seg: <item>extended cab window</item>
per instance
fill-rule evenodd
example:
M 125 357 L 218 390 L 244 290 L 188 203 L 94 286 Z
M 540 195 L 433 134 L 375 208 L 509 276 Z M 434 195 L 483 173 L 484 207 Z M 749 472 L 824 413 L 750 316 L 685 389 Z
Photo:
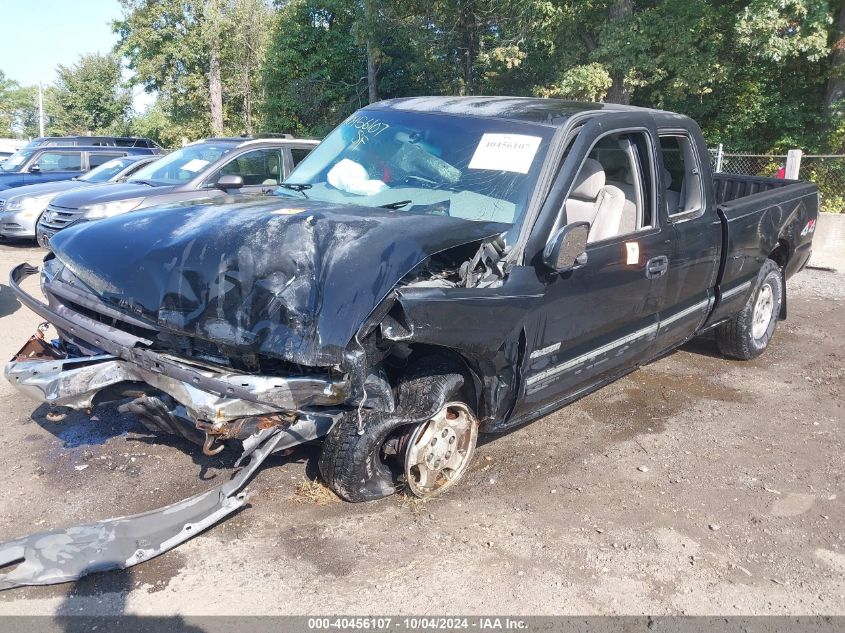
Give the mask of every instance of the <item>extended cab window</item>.
M 38 156 L 33 166 L 38 167 L 41 172 L 74 171 L 82 171 L 81 152 L 45 152 Z
M 594 145 L 581 167 L 565 204 L 566 222 L 587 221 L 591 226 L 588 242 L 596 242 L 635 232 L 653 225 L 653 208 L 649 183 L 651 179 L 648 170 L 650 163 L 647 138 L 644 132 L 619 132 L 603 136 Z
M 695 215 L 703 210 L 703 192 L 701 172 L 691 140 L 688 136 L 681 134 L 666 134 L 660 136 L 660 142 L 664 167 L 663 180 L 664 184 L 668 210 L 670 217 L 685 214 Z

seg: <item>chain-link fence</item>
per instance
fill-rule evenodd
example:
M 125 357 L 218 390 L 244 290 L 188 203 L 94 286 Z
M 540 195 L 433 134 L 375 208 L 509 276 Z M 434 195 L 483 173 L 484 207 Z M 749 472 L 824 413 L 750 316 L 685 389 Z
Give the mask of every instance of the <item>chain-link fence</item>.
M 710 149 L 711 165 L 714 171 L 730 174 L 740 174 L 772 177 L 776 177 L 780 168 L 785 167 L 787 155 L 730 153 L 724 152 L 720 155 L 719 148 Z
M 845 213 L 845 155 L 802 155 L 800 159 L 799 179 L 814 182 L 819 187 L 821 210 L 834 213 Z M 730 174 L 741 174 L 772 177 L 777 177 L 780 169 L 786 167 L 787 154 L 746 154 L 722 152 L 721 147 L 710 149 L 711 165 L 714 171 L 719 171 Z
M 819 189 L 821 210 L 826 212 L 839 213 L 845 212 L 845 155 L 803 155 L 799 170 L 799 179 L 806 180 L 816 183 Z

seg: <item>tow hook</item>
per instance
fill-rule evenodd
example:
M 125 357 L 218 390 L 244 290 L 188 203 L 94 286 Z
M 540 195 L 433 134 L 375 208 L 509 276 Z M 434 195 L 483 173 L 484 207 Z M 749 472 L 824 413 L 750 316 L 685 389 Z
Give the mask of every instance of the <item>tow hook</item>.
M 203 453 L 209 456 L 214 456 L 224 450 L 225 446 L 221 441 L 220 443 L 218 436 L 210 435 L 206 432 L 206 438 L 202 446 Z
M 217 425 L 204 421 L 198 420 L 196 423 L 196 428 L 205 433 L 205 439 L 202 448 L 203 453 L 209 456 L 213 456 L 218 454 L 224 450 L 225 446 L 221 440 L 226 435 L 226 429 L 224 425 Z

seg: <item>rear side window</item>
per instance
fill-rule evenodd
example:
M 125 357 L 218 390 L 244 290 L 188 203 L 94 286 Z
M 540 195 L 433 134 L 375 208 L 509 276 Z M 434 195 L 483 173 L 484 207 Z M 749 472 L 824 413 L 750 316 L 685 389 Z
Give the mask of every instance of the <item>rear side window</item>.
M 686 134 L 666 134 L 660 136 L 660 142 L 664 168 L 663 179 L 669 217 L 700 214 L 703 210 L 703 190 L 701 170 L 698 161 L 691 139 Z
M 82 167 L 81 152 L 43 152 L 36 160 L 35 165 L 37 165 L 41 172 L 76 171 L 81 171 Z
M 311 149 L 306 149 L 292 148 L 291 153 L 294 167 L 297 165 L 310 153 Z
M 125 154 L 117 152 L 119 153 L 89 153 L 89 168 L 93 169 L 113 159 L 122 157 Z

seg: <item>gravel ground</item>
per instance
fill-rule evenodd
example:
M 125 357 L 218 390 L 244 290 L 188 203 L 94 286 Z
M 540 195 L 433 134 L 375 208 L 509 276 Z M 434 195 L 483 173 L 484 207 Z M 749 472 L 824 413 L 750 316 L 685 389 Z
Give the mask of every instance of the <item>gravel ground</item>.
M 403 614 L 845 614 L 845 557 L 843 495 L 843 386 L 845 382 L 845 274 L 808 269 L 789 282 L 789 312 L 766 355 L 752 362 L 731 362 L 718 357 L 712 341 L 700 340 L 531 425 L 483 443 L 463 483 L 440 500 L 423 504 L 400 496 L 357 506 L 332 499 L 315 483 L 317 448 L 307 447 L 271 459 L 250 486 L 252 506 L 168 554 L 127 571 L 95 575 L 75 583 L 0 593 L 0 614 L 253 614 L 380 613 Z M 0 385 L 0 406 L 5 413 L 0 541 L 35 531 L 155 508 L 213 486 L 225 478 L 236 454 L 207 458 L 190 444 L 146 434 L 137 422 L 110 409 L 96 410 L 93 418 L 73 413 L 57 424 L 46 419 L 46 409 L 23 398 L 3 381 Z M 31 334 L 39 320 L 0 285 L 1 353 L 8 359 Z M 19 261 L 37 262 L 43 252 L 28 245 L 0 244 L 0 280 Z

